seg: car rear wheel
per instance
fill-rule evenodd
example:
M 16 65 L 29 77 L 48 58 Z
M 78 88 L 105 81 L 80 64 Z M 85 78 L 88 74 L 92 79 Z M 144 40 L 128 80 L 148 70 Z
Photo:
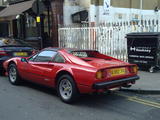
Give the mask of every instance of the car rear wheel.
M 10 83 L 14 85 L 18 85 L 20 82 L 20 78 L 16 65 L 12 63 L 12 64 L 9 65 L 8 74 L 9 79 Z
M 79 93 L 75 83 L 73 79 L 70 75 L 63 75 L 58 79 L 57 90 L 58 94 L 62 101 L 66 103 L 70 103 L 74 102 L 79 95 Z

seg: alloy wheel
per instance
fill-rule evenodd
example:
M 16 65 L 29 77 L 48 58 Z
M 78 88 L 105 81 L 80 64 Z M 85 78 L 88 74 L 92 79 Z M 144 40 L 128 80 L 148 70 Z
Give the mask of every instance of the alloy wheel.
M 59 85 L 59 87 L 60 95 L 66 100 L 70 99 L 72 95 L 73 90 L 72 92 L 72 86 L 71 82 L 67 79 L 62 79 Z
M 16 82 L 17 77 L 17 73 L 16 68 L 12 66 L 11 68 L 10 66 L 9 72 L 9 76 L 10 80 L 12 83 Z

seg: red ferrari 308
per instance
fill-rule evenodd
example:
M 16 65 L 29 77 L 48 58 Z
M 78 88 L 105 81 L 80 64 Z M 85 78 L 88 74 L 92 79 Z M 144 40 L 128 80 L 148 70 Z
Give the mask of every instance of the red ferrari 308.
M 46 48 L 35 54 L 30 57 L 18 57 L 12 58 L 4 62 L 3 66 L 8 73 L 9 81 L 14 85 L 18 85 L 23 79 L 30 81 L 50 87 L 56 88 L 56 89 L 61 100 L 67 103 L 73 102 L 77 98 L 80 93 L 87 93 L 100 92 L 123 86 L 128 86 L 136 83 L 134 82 L 140 78 L 137 74 L 137 65 L 127 63 L 111 57 L 100 53 L 98 51 L 92 50 L 64 49 L 66 48 Z

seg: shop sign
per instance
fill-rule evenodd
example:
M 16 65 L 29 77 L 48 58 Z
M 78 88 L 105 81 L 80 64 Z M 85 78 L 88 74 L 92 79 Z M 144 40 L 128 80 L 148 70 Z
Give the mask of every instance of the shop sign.
M 104 4 L 103 5 L 104 11 L 103 15 L 110 15 L 110 2 L 111 4 L 110 0 L 104 0 Z
M 36 18 L 36 22 L 39 23 L 40 23 L 40 16 L 37 16 Z

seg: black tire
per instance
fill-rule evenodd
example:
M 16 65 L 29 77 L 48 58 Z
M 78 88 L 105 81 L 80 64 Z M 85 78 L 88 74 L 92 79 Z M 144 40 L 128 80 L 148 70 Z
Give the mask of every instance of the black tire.
M 61 75 L 63 76 L 59 77 L 57 85 L 57 91 L 58 95 L 61 99 L 63 102 L 68 103 L 73 103 L 79 96 L 79 92 L 75 82 L 71 76 L 66 74 L 67 75 Z M 70 86 L 69 90 L 68 88 L 63 89 L 65 88 L 62 88 L 62 83 L 63 85 L 66 81 Z M 66 92 L 67 93 L 62 93 L 62 91 Z M 73 92 L 69 93 L 71 89 L 71 91 Z M 71 95 L 66 95 L 69 94 Z
M 14 85 L 19 85 L 21 81 L 21 79 L 18 72 L 17 67 L 13 62 L 11 65 L 10 63 L 8 70 L 8 74 L 9 82 Z M 13 74 L 13 72 L 14 72 L 14 73 Z
M 154 73 L 160 70 L 160 67 L 158 66 L 152 66 L 148 69 L 150 73 Z

